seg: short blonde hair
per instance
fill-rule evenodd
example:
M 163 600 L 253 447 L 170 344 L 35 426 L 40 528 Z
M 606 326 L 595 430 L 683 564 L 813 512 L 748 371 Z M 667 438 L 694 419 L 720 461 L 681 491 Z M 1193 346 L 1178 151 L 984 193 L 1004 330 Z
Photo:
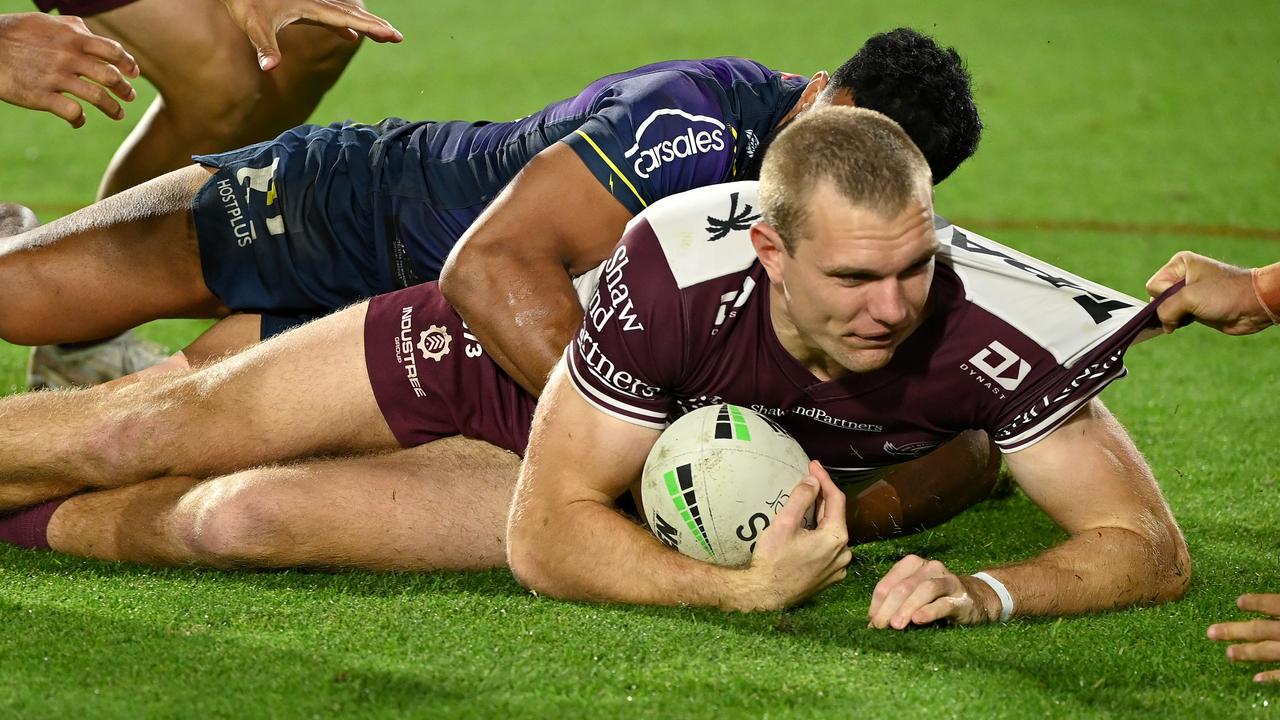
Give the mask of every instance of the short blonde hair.
M 932 185 L 929 167 L 921 153 L 900 126 L 886 116 L 871 110 L 845 106 L 833 106 L 803 112 L 770 144 L 761 169 L 759 193 L 765 219 L 781 236 L 788 253 L 794 253 L 794 242 L 805 234 L 810 198 L 815 187 L 826 182 L 853 205 L 868 209 L 884 217 L 897 216 L 912 199 L 929 194 Z

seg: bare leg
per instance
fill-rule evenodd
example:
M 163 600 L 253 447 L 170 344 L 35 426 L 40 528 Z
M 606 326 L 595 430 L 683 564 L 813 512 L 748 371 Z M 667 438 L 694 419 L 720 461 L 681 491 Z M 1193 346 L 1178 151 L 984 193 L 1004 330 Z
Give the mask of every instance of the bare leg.
M 518 469 L 518 457 L 480 441 L 452 437 L 416 448 L 360 458 L 310 461 L 289 466 L 258 468 L 199 483 L 187 478 L 163 478 L 121 488 L 84 494 L 67 500 L 54 514 L 48 532 L 52 549 L 76 555 L 160 565 L 198 564 L 219 567 L 358 567 L 376 570 L 471 569 L 505 565 L 505 520 Z
M 366 304 L 361 303 L 195 372 L 150 375 L 125 384 L 70 391 L 29 393 L 0 400 L 0 508 L 23 507 L 84 489 L 115 487 L 163 476 L 213 477 L 260 465 L 310 457 L 393 449 L 399 446 L 382 417 L 366 375 L 363 346 L 363 321 Z
M 850 543 L 857 544 L 920 531 L 940 524 L 988 497 L 996 485 L 1002 455 L 984 432 L 972 431 L 963 434 L 928 455 L 898 466 L 851 498 L 847 508 Z
M 261 316 L 256 314 L 236 313 L 220 320 L 202 334 L 181 352 L 191 367 L 201 367 L 233 353 L 239 352 L 259 342 L 261 335 Z
M 350 60 L 359 45 L 343 41 L 322 28 L 293 25 L 280 32 L 283 63 L 268 74 L 259 69 L 252 46 L 218 0 L 143 0 L 93 16 L 85 21 L 93 31 L 119 40 L 138 60 L 143 75 L 156 86 L 160 94 L 115 155 L 103 179 L 98 197 L 105 197 L 189 163 L 192 154 L 224 151 L 268 139 L 306 120 Z
M 0 286 L 6 291 L 0 305 L 0 338 L 20 345 L 95 339 L 112 335 L 149 320 L 168 317 L 217 317 L 227 311 L 205 286 L 190 209 L 191 199 L 211 173 L 203 167 L 191 165 L 36 229 L 0 241 Z

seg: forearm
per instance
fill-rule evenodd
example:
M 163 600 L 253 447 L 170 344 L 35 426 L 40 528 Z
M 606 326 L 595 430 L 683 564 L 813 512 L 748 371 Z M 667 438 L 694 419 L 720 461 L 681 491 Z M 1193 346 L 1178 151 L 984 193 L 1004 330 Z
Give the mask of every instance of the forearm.
M 547 515 L 530 511 L 524 518 L 514 517 L 509 535 L 509 561 L 519 582 L 539 594 L 571 600 L 654 605 L 681 605 L 715 607 L 727 610 L 766 609 L 744 601 L 747 574 L 744 570 L 725 568 L 694 560 L 662 545 L 651 534 L 604 504 L 583 500 L 561 507 L 552 523 Z
M 484 267 L 478 264 L 462 265 L 441 286 L 442 292 L 463 318 L 486 352 L 509 375 L 535 397 L 542 392 L 549 374 L 581 322 L 583 310 L 564 267 L 553 265 L 541 267 L 516 257 L 508 257 L 488 258 Z
M 1079 533 L 1034 559 L 986 571 L 1006 586 L 1014 600 L 1014 616 L 1051 616 L 1074 615 L 1140 604 L 1153 604 L 1176 600 L 1184 594 L 1190 579 L 1190 562 L 1180 533 L 1174 528 L 1147 536 L 1124 528 L 1104 527 Z M 994 591 L 979 581 L 968 582 L 983 599 L 989 619 L 999 617 L 1001 605 Z

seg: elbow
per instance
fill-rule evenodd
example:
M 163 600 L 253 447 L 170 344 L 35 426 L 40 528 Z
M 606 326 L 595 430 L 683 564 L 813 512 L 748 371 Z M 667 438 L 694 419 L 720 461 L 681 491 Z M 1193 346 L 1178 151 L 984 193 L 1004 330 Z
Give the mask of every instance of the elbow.
M 1191 577 L 1191 560 L 1185 537 L 1175 521 L 1170 517 L 1166 522 L 1160 523 L 1159 530 L 1152 539 L 1153 556 L 1156 561 L 1157 574 L 1150 599 L 1151 604 L 1161 604 L 1182 599 L 1189 588 Z
M 508 526 L 507 547 L 507 559 L 510 570 L 519 584 L 537 595 L 555 595 L 555 585 L 552 579 L 553 574 L 544 549 L 547 545 L 538 538 L 536 532 L 527 519 L 518 517 L 514 512 Z
M 1159 602 L 1169 602 L 1183 599 L 1190 585 L 1192 572 L 1192 565 L 1190 555 L 1183 534 L 1176 524 L 1171 527 L 1170 554 L 1172 561 L 1169 571 L 1165 573 L 1166 581 L 1163 595 Z
M 447 301 L 464 315 L 469 301 L 475 302 L 484 296 L 482 292 L 485 286 L 486 265 L 494 261 L 498 250 L 490 248 L 487 253 L 484 242 L 477 243 L 472 237 L 457 244 L 443 266 L 438 281 L 439 289 Z

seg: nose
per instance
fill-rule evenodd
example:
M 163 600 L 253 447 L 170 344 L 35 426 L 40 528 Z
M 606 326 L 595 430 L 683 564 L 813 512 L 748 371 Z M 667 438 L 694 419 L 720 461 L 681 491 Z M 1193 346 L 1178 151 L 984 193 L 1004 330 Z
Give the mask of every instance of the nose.
M 908 317 L 908 305 L 903 284 L 896 276 L 881 279 L 873 284 L 868 303 L 868 312 L 872 318 L 882 325 L 892 328 L 899 327 Z

